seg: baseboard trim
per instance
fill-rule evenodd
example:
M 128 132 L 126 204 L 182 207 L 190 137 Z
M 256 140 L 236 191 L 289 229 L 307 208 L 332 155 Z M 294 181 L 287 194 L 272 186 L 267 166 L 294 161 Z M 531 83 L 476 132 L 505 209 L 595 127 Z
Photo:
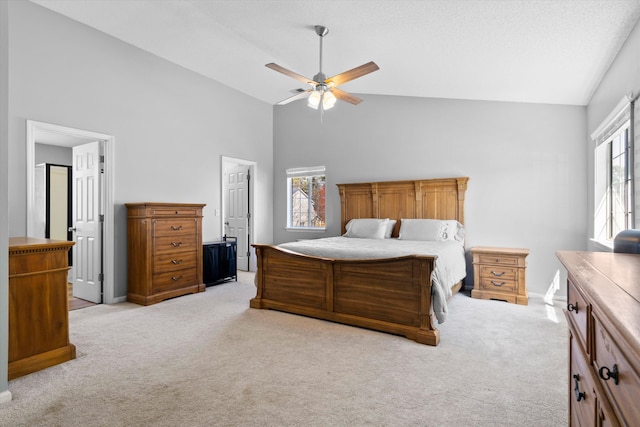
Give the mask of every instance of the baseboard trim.
M 10 391 L 8 390 L 4 390 L 6 391 L 0 392 L 0 404 L 8 402 L 12 400 L 12 395 Z

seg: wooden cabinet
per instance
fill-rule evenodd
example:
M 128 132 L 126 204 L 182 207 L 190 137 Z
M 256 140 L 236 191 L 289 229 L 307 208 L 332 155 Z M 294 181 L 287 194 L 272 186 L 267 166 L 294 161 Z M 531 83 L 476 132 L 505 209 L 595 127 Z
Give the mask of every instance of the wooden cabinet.
M 13 379 L 75 358 L 76 354 L 75 346 L 69 342 L 67 281 L 68 269 L 68 252 L 74 242 L 25 237 L 9 239 L 9 309 L 8 378 Z
M 640 423 L 640 316 L 640 255 L 634 254 L 591 252 L 557 252 L 558 257 L 568 271 L 566 317 L 568 322 L 570 343 L 569 348 L 570 365 L 569 390 L 569 423 L 573 426 L 634 426 Z
M 205 287 L 202 277 L 202 210 L 205 204 L 187 204 L 147 203 L 127 203 L 128 215 L 128 284 L 127 301 L 147 305 L 153 304 L 169 298 L 204 291 Z
M 471 297 L 485 299 L 495 299 L 523 305 L 528 305 L 528 295 L 526 285 L 526 258 L 529 253 L 528 249 L 480 247 L 475 247 L 470 250 L 473 257 L 474 279 L 474 287 Z

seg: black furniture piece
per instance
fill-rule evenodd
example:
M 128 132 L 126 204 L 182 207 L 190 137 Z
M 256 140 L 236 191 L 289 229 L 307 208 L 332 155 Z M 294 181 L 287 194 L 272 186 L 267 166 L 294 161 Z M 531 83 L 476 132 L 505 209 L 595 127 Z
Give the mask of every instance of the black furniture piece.
M 213 285 L 222 283 L 231 280 L 237 281 L 237 265 L 236 261 L 237 255 L 237 241 L 235 237 L 229 237 L 225 236 L 222 241 L 210 242 L 203 243 L 203 282 L 207 285 Z

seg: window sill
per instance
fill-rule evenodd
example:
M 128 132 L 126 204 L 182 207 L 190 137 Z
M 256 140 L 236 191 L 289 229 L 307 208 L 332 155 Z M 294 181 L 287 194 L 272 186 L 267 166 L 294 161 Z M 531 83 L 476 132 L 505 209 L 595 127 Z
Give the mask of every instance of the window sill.
M 298 232 L 325 232 L 327 228 L 299 228 L 289 227 L 285 227 L 286 232 L 287 231 Z
M 607 241 L 597 240 L 593 238 L 590 238 L 589 241 L 590 245 L 594 250 L 604 252 L 613 252 L 613 242 L 611 241 Z

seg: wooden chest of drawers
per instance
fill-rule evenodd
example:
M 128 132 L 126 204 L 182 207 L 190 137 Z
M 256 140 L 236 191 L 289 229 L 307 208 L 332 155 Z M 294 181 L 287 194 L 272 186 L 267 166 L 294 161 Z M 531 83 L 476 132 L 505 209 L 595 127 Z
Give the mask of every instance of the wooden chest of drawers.
M 127 203 L 128 215 L 128 287 L 127 300 L 138 304 L 149 305 L 170 298 L 190 293 L 202 292 L 206 289 L 202 279 L 202 209 L 205 204 L 185 204 L 151 203 Z
M 68 269 L 68 252 L 75 242 L 25 237 L 9 238 L 9 269 L 8 338 L 8 376 L 9 380 L 76 358 L 76 348 L 69 340 L 67 281 Z
M 474 276 L 474 287 L 471 297 L 485 299 L 495 299 L 523 305 L 528 305 L 528 297 L 526 285 L 526 258 L 529 253 L 529 249 L 498 248 L 484 247 L 475 247 L 470 250 L 473 256 Z
M 640 315 L 640 255 L 596 252 L 558 252 L 557 256 L 568 271 L 566 318 L 569 326 L 569 352 L 570 362 L 569 385 L 569 425 L 574 426 L 640 426 Z

